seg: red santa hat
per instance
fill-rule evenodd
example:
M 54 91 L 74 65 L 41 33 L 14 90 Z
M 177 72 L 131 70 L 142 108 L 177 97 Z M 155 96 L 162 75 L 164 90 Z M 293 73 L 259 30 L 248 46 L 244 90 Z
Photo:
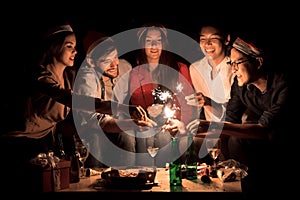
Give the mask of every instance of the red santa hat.
M 93 31 L 88 31 L 84 38 L 83 39 L 83 48 L 86 53 L 86 54 L 90 54 L 95 47 L 101 42 L 102 42 L 104 38 L 108 38 L 105 35 L 99 32 L 92 30 Z

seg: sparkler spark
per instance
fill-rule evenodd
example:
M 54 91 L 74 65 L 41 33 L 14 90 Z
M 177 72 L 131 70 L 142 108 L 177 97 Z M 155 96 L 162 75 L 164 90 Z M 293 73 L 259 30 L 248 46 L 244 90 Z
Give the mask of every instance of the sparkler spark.
M 165 104 L 169 102 L 169 101 L 173 99 L 172 96 L 171 92 L 167 90 L 163 90 L 159 87 L 155 88 L 152 92 L 152 96 L 153 94 L 155 103 L 161 104 Z
M 162 104 L 164 105 L 163 114 L 163 118 L 167 119 L 166 120 L 162 127 L 166 124 L 170 122 L 170 120 L 176 118 L 176 111 L 181 109 L 174 103 L 174 95 L 177 95 L 175 94 L 174 94 L 168 90 L 162 90 L 161 87 L 156 87 L 152 92 L 153 97 L 154 95 L 154 103 L 157 104 Z M 182 84 L 177 84 L 176 90 L 180 92 L 182 92 L 183 87 Z M 161 128 L 162 131 L 165 131 L 163 130 L 165 129 Z
M 176 110 L 171 108 L 167 106 L 165 106 L 164 111 L 164 117 L 168 119 L 174 118 L 174 113 L 175 115 Z
M 176 89 L 178 93 L 183 92 L 183 87 L 182 83 L 178 82 L 177 83 Z
M 172 98 L 172 97 L 169 91 L 165 91 L 161 92 L 161 94 L 159 96 L 160 100 L 165 101 L 165 102 L 169 99 L 167 98 Z

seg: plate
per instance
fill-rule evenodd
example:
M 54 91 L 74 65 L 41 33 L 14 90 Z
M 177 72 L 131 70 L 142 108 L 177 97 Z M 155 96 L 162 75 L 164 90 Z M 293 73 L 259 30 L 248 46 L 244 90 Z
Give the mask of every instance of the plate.
M 101 178 L 106 187 L 117 187 L 130 188 L 134 187 L 134 188 L 150 186 L 151 187 L 153 186 L 155 177 L 156 175 L 156 168 L 154 167 L 148 167 L 144 166 L 140 167 L 141 166 L 135 167 L 130 167 L 126 166 L 128 167 L 111 167 L 101 173 Z

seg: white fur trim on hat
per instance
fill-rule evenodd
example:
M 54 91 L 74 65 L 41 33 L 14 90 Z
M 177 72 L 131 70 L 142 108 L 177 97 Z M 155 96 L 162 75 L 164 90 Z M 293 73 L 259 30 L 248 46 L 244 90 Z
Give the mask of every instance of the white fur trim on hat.
M 71 26 L 69 25 L 59 25 L 61 26 L 56 26 L 49 30 L 47 36 L 46 34 L 46 38 L 52 35 L 54 35 L 61 32 L 73 32 L 73 30 Z
M 262 55 L 263 53 L 263 51 L 262 50 L 258 48 L 254 45 L 245 41 L 238 37 L 234 42 L 232 46 L 236 49 L 252 57 L 257 57 Z

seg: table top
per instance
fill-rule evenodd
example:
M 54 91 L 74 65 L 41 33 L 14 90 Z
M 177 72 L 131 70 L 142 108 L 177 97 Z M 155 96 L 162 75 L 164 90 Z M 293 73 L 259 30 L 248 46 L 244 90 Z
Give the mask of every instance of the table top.
M 170 187 L 169 180 L 169 171 L 165 168 L 157 168 L 157 171 L 155 179 L 154 184 L 152 184 L 148 187 L 130 189 L 126 188 L 127 189 L 121 188 L 111 188 L 105 187 L 101 184 L 101 175 L 96 175 L 85 178 L 80 179 L 80 182 L 76 183 L 70 183 L 70 187 L 59 191 L 61 192 L 218 192 L 241 193 L 241 188 L 240 181 L 238 180 L 231 182 L 223 182 L 218 178 L 211 178 L 211 183 L 203 183 L 201 180 L 197 179 L 194 180 L 182 179 L 182 186 Z

